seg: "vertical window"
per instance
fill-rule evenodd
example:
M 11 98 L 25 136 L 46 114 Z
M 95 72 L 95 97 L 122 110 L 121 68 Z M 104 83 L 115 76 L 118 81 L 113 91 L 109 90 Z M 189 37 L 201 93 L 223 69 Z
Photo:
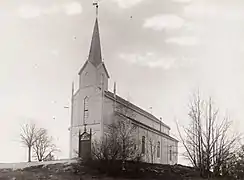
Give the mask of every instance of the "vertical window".
M 160 158 L 160 142 L 158 140 L 157 147 L 157 157 Z
M 88 99 L 87 95 L 84 99 L 84 118 L 83 122 L 85 125 L 88 117 Z
M 145 152 L 145 136 L 142 136 L 142 154 L 146 153 Z
M 170 155 L 169 156 L 171 157 L 169 158 L 171 162 L 172 160 L 172 146 L 170 146 L 170 152 L 169 153 Z

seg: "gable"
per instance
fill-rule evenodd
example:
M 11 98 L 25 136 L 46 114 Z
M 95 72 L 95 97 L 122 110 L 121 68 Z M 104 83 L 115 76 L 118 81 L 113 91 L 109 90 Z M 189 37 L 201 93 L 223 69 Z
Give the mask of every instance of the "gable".
M 84 133 L 80 135 L 80 140 L 90 140 L 90 134 L 89 134 L 86 132 L 84 132 Z
M 88 64 L 88 60 L 87 60 L 80 70 L 78 74 L 78 75 L 82 75 L 81 74 Z
M 102 62 L 97 68 L 98 70 L 103 69 L 107 76 L 107 78 L 111 78 L 110 77 L 104 63 Z
M 80 70 L 78 74 L 78 75 L 82 76 L 81 75 L 86 73 L 87 72 L 89 72 L 89 74 L 94 74 L 94 76 L 95 76 L 97 69 L 91 62 L 87 60 L 83 66 Z M 84 72 L 85 70 L 86 72 Z
M 78 74 L 78 75 L 82 75 L 81 74 L 87 66 L 89 64 L 90 64 L 96 68 L 91 62 L 90 62 L 87 60 L 80 70 Z M 103 69 L 106 74 L 108 78 L 110 78 L 109 74 L 104 63 L 102 62 L 97 68 L 98 69 L 104 68 Z

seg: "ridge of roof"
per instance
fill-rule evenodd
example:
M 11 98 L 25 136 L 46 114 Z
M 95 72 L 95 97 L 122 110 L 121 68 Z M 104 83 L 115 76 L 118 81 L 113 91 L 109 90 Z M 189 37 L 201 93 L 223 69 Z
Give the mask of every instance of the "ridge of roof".
M 156 117 L 150 113 L 136 105 L 132 103 L 117 95 L 116 96 L 116 101 L 117 101 L 121 102 L 119 103 L 128 104 L 132 106 L 132 108 L 138 109 L 137 110 L 145 115 L 151 119 L 160 123 L 166 127 L 170 129 L 170 127 L 161 121 Z M 109 91 L 105 91 L 105 95 L 109 96 L 110 98 L 114 99 L 114 93 L 113 93 Z

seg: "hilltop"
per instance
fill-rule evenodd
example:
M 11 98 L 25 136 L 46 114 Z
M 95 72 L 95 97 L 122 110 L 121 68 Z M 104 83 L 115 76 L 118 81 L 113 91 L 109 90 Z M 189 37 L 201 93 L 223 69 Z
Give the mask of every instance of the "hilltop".
M 63 180 L 79 180 L 83 179 L 87 180 L 92 179 L 99 179 L 108 180 L 116 178 L 120 180 L 141 179 L 161 179 L 168 180 L 172 179 L 176 180 L 187 179 L 198 179 L 198 173 L 192 168 L 180 165 L 171 166 L 169 165 L 162 165 L 141 163 L 126 162 L 126 171 L 122 171 L 120 167 L 121 163 L 117 162 L 110 164 L 103 162 L 92 161 L 88 163 L 82 163 L 78 161 L 74 160 L 64 160 L 62 161 L 41 162 L 27 163 L 19 163 L 14 165 L 8 164 L 4 168 L 3 164 L 0 164 L 0 180 L 4 180 L 23 179 L 27 180 L 42 179 L 47 179 L 52 180 L 56 179 Z

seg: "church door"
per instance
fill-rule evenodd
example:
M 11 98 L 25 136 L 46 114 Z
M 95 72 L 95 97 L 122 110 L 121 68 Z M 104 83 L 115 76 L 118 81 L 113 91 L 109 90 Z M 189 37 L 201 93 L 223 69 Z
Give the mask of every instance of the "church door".
M 80 135 L 79 142 L 79 158 L 86 159 L 92 158 L 91 157 L 91 134 L 89 134 L 86 132 L 84 132 L 84 133 Z

